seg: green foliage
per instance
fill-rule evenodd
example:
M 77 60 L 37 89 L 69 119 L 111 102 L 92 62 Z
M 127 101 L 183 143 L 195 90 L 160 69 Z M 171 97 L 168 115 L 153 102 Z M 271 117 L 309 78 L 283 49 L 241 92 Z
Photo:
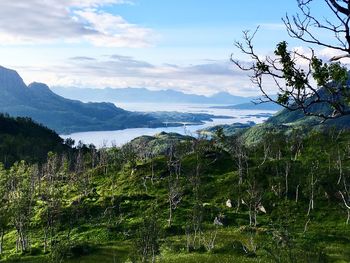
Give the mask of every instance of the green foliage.
M 350 164 L 347 158 L 350 134 L 333 131 L 326 133 L 313 132 L 306 135 L 295 130 L 287 137 L 282 133 L 271 130 L 263 134 L 260 141 L 252 145 L 243 145 L 240 136 L 228 137 L 222 134 L 212 141 L 197 139 L 185 140 L 181 137 L 171 136 L 171 143 L 162 136 L 152 142 L 164 150 L 158 155 L 144 153 L 131 144 L 127 147 L 97 150 L 93 147 L 82 146 L 74 156 L 73 165 L 68 165 L 67 160 L 58 154 L 50 153 L 45 163 L 39 167 L 20 162 L 7 169 L 0 166 L 0 192 L 4 197 L 0 217 L 0 226 L 5 230 L 2 261 L 53 262 L 91 262 L 95 261 L 136 262 L 162 261 L 167 262 L 328 262 L 336 260 L 349 261 L 349 229 L 346 223 L 347 210 L 338 194 L 344 183 L 338 185 L 340 164 L 343 172 L 341 179 L 347 183 Z M 16 254 L 16 240 L 26 248 Z M 169 219 L 169 204 L 172 212 L 171 223 Z M 313 208 L 308 207 L 313 196 Z
M 325 86 L 329 86 L 328 85 L 329 82 L 333 81 L 339 85 L 343 86 L 346 85 L 349 76 L 346 67 L 342 66 L 339 62 L 337 63 L 323 63 L 322 60 L 317 58 L 318 57 L 313 57 L 311 63 L 311 64 L 313 71 L 313 76 L 316 81 L 317 81 L 317 85 L 321 87 Z
M 275 51 L 275 55 L 278 56 L 282 65 L 283 71 L 283 77 L 286 83 L 287 88 L 288 87 L 292 87 L 300 91 L 304 90 L 306 87 L 308 83 L 308 78 L 307 78 L 305 73 L 302 69 L 300 70 L 296 66 L 296 64 L 290 52 L 287 51 L 287 43 L 284 41 L 278 44 Z M 284 99 L 278 102 L 282 104 L 287 104 L 288 100 L 287 102 L 285 98 L 290 96 L 288 89 L 280 97 Z
M 61 153 L 65 152 L 69 150 L 69 146 L 64 145 L 63 140 L 53 131 L 34 122 L 28 118 L 12 118 L 6 115 L 0 114 L 0 161 L 7 167 L 11 166 L 14 162 L 22 160 L 32 163 L 43 162 L 46 160 L 47 154 L 50 151 Z

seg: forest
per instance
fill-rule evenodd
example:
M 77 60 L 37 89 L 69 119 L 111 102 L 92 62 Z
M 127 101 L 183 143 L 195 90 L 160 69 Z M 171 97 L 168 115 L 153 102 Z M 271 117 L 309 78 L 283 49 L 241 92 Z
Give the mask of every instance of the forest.
M 0 253 L 2 262 L 350 262 L 349 238 L 350 204 L 349 180 L 350 132 L 333 129 L 321 132 L 313 131 L 305 135 L 295 130 L 286 135 L 278 131 L 266 133 L 257 143 L 247 145 L 241 133 L 227 137 L 219 128 L 214 136 L 197 138 L 163 133 L 153 138 L 140 137 L 122 147 L 102 148 L 81 144 L 63 152 L 50 151 L 43 162 L 19 160 L 9 167 L 0 166 L 0 189 L 2 200 L 0 216 Z

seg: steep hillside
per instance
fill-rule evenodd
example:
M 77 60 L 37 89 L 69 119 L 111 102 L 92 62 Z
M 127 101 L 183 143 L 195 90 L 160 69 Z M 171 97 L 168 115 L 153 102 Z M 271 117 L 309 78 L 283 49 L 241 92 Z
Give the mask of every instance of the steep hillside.
M 0 162 L 4 164 L 6 167 L 17 161 L 24 160 L 31 163 L 44 161 L 49 151 L 60 153 L 64 151 L 69 150 L 69 146 L 63 144 L 63 139 L 61 138 L 53 131 L 34 122 L 28 118 L 13 118 L 0 114 Z

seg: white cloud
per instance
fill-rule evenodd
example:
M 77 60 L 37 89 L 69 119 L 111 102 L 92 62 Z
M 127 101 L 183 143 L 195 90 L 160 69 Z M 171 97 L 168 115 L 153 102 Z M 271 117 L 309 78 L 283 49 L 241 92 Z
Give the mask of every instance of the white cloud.
M 137 87 L 144 87 L 156 90 L 167 89 L 172 89 L 190 93 L 209 95 L 222 91 L 226 91 L 234 94 L 246 96 L 252 96 L 260 93 L 251 83 L 246 73 L 234 68 L 233 64 L 229 61 L 208 61 L 201 64 L 189 65 L 174 65 L 168 64 L 156 65 L 126 56 L 114 55 L 95 59 L 88 57 L 74 57 L 69 59 L 69 63 L 63 63 L 62 65 L 46 66 L 34 69 L 26 68 L 19 69 L 19 72 L 27 83 L 34 81 L 38 81 L 46 83 L 52 86 L 70 86 L 100 88 L 110 87 L 114 88 Z
M 149 29 L 140 27 L 129 23 L 120 16 L 118 16 L 103 12 L 92 9 L 88 10 L 81 10 L 73 12 L 81 19 L 84 20 L 86 24 L 90 25 L 93 29 L 100 33 L 98 34 L 90 34 L 85 37 L 96 46 L 121 47 L 136 47 L 134 48 L 149 46 L 151 45 L 153 39 L 148 36 L 152 36 L 152 31 Z
M 151 29 L 132 24 L 121 17 L 113 14 L 101 11 L 102 6 L 116 4 L 127 4 L 133 2 L 122 0 L 15 0 L 1 0 L 0 5 L 0 44 L 31 44 L 61 41 L 86 41 L 98 46 L 121 47 L 142 47 L 151 45 L 153 38 L 153 33 Z
M 345 53 L 341 51 L 329 48 L 325 48 L 321 50 L 320 51 L 318 55 L 326 62 L 330 60 L 332 58 L 338 56 L 345 55 Z M 348 65 L 350 62 L 350 58 L 343 58 L 339 60 L 340 62 Z
M 122 0 L 63 0 L 62 2 L 67 4 L 65 5 L 67 5 L 79 7 L 95 7 L 104 5 L 109 4 L 133 4 L 133 2 L 132 1 Z

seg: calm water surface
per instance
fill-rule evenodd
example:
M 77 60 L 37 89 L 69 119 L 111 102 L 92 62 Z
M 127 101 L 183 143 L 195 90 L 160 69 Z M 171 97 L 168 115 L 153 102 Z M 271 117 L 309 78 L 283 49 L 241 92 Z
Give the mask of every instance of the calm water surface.
M 161 132 L 174 132 L 185 135 L 195 135 L 197 130 L 222 124 L 230 124 L 238 122 L 242 123 L 246 123 L 253 120 L 256 123 L 261 123 L 267 119 L 265 118 L 246 116 L 262 113 L 275 113 L 271 111 L 241 110 L 221 109 L 215 109 L 209 108 L 215 105 L 186 104 L 169 104 L 137 103 L 116 103 L 117 106 L 127 110 L 134 111 L 152 112 L 157 111 L 172 111 L 196 113 L 206 113 L 218 116 L 219 115 L 229 116 L 235 118 L 223 119 L 215 119 L 211 122 L 207 122 L 203 125 L 199 125 L 175 127 L 149 128 L 134 128 L 112 131 L 99 131 L 74 133 L 69 135 L 61 135 L 62 138 L 67 138 L 69 137 L 75 140 L 76 142 L 81 141 L 87 144 L 91 143 L 98 147 L 115 145 L 119 146 L 124 144 L 139 136 L 146 135 L 152 136 Z

